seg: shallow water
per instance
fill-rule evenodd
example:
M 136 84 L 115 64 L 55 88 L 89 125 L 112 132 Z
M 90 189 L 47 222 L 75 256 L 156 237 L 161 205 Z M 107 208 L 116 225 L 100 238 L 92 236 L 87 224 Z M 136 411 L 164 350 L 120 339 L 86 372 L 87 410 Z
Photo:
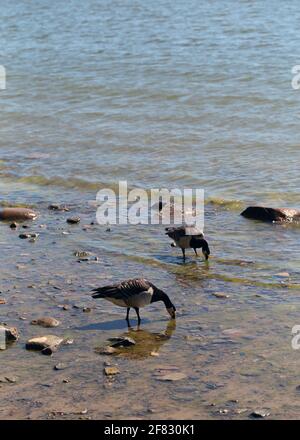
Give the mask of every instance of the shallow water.
M 243 2 L 237 7 L 231 2 L 169 2 L 97 2 L 89 0 L 82 4 L 40 1 L 2 5 L 1 36 L 5 43 L 0 54 L 0 64 L 7 66 L 7 90 L 1 92 L 0 187 L 2 204 L 23 204 L 35 207 L 41 215 L 29 228 L 41 235 L 35 244 L 22 239 L 4 223 L 0 223 L 1 267 L 0 294 L 8 303 L 0 306 L 0 320 L 20 328 L 21 341 L 0 353 L 1 376 L 8 374 L 19 377 L 16 384 L 0 384 L 0 418 L 76 418 L 81 417 L 104 418 L 244 418 L 257 408 L 266 408 L 274 418 L 298 418 L 297 363 L 300 354 L 291 348 L 291 329 L 299 320 L 300 274 L 299 225 L 269 225 L 244 219 L 238 215 L 246 205 L 253 203 L 299 207 L 298 92 L 291 89 L 291 67 L 296 63 L 299 9 L 296 1 L 263 3 Z M 96 219 L 92 203 L 101 187 L 114 187 L 125 178 L 130 187 L 203 187 L 206 194 L 205 231 L 212 253 L 208 265 L 190 251 L 185 265 L 179 251 L 171 248 L 162 226 L 113 226 L 110 233 L 102 226 L 83 227 Z M 169 293 L 178 310 L 176 325 L 170 323 L 165 310 L 157 304 L 142 311 L 142 332 L 130 332 L 138 344 L 108 359 L 94 351 L 111 337 L 123 335 L 127 330 L 122 310 L 108 304 L 91 300 L 89 291 L 93 286 L 144 275 Z M 51 358 L 27 351 L 23 347 L 27 337 L 51 333 L 73 338 L 75 344 L 63 347 Z M 43 329 L 30 325 L 30 320 L 43 315 L 51 315 L 62 321 L 57 329 Z M 155 373 L 162 368 L 177 368 L 187 377 L 177 382 L 161 382 Z M 103 362 L 107 360 L 117 363 L 121 373 L 112 382 L 103 375 Z M 99 257 L 99 262 L 78 262 L 73 252 L 86 249 Z M 72 206 L 71 213 L 50 212 L 47 207 L 52 201 Z M 81 225 L 68 226 L 65 219 L 71 215 L 81 215 Z M 68 363 L 69 369 L 52 371 L 57 362 Z M 85 313 L 73 304 L 92 307 L 91 313 Z M 215 298 L 216 291 L 230 296 L 226 299 Z M 70 311 L 60 309 L 61 304 L 70 304 Z M 277 275 L 288 271 L 289 277 Z

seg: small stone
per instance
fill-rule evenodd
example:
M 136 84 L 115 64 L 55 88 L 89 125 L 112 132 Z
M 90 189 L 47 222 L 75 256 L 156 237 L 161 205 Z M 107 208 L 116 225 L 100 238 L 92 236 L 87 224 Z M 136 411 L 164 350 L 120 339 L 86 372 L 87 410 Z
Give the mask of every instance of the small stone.
M 6 300 L 4 298 L 0 298 L 0 305 L 2 305 L 6 304 Z
M 117 351 L 116 349 L 110 346 L 108 346 L 98 349 L 94 350 L 101 355 L 111 355 L 116 353 Z
M 91 308 L 87 307 L 84 307 L 83 310 L 83 312 L 88 313 L 92 312 L 91 311 Z
M 246 408 L 239 408 L 235 410 L 235 413 L 238 414 L 242 414 L 248 411 L 248 409 Z
M 109 338 L 109 341 L 112 341 L 111 347 L 115 347 L 113 348 L 120 347 L 128 347 L 134 345 L 136 345 L 136 343 L 132 338 L 128 337 L 116 337 L 112 338 Z
M 222 293 L 221 293 L 215 292 L 217 293 L 213 293 L 213 297 L 214 296 L 218 298 L 223 299 L 229 298 L 229 295 Z
M 81 258 L 83 258 L 91 256 L 91 253 L 86 251 L 75 251 L 74 254 L 74 256 Z
M 19 225 L 15 222 L 14 222 L 10 224 L 10 228 L 12 229 L 16 229 L 18 226 Z
M 71 217 L 67 219 L 67 223 L 72 224 L 78 224 L 80 222 L 80 218 L 78 217 Z
M 153 351 L 149 354 L 154 357 L 159 357 L 159 353 L 154 351 Z
M 291 276 L 290 275 L 288 272 L 282 272 L 275 274 L 275 276 L 281 277 L 285 278 L 286 276 L 287 278 Z
M 74 343 L 74 339 L 68 338 L 66 339 L 64 339 L 63 344 L 66 345 L 72 345 Z
M 178 381 L 186 378 L 187 377 L 184 373 L 176 372 L 170 372 L 166 374 L 161 376 L 158 376 L 157 379 L 161 381 Z
M 120 373 L 119 369 L 116 367 L 105 367 L 104 370 L 105 375 L 107 376 L 111 376 L 116 375 Z
M 30 236 L 32 235 L 28 234 L 21 233 L 20 235 L 19 233 L 19 238 L 22 239 L 28 239 L 32 237 Z
M 57 327 L 60 323 L 59 321 L 54 318 L 50 317 L 43 317 L 35 320 L 32 320 L 31 323 L 33 325 L 38 325 L 47 328 Z
M 0 376 L 0 383 L 16 383 L 18 379 L 16 378 L 18 377 L 12 376 Z
M 63 370 L 69 367 L 67 366 L 69 365 L 62 363 L 58 363 L 58 364 L 54 366 L 54 370 L 59 371 L 59 370 Z
M 219 410 L 219 413 L 222 414 L 227 414 L 228 412 L 228 410 L 226 409 L 223 409 Z
M 70 379 L 65 378 L 65 380 L 64 378 L 62 382 L 65 383 L 70 383 Z
M 270 415 L 270 413 L 264 410 L 257 410 L 253 411 L 250 415 L 251 417 L 256 418 L 264 418 Z
M 6 381 L 10 383 L 16 383 L 18 379 L 17 378 L 16 376 L 5 376 Z
M 60 211 L 69 211 L 69 208 L 68 207 L 64 205 L 54 204 L 50 204 L 48 207 L 49 210 Z

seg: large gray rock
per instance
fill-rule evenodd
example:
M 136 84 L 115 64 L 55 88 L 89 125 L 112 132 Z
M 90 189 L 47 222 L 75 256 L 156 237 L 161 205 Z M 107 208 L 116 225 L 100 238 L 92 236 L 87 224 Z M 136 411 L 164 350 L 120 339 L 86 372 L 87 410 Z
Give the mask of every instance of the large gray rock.
M 47 336 L 43 336 L 34 338 L 28 340 L 26 344 L 26 349 L 29 350 L 33 350 L 40 351 L 44 354 L 46 355 L 50 355 L 57 350 L 59 346 L 60 346 L 64 339 L 56 336 L 54 335 L 45 335 Z
M 241 215 L 247 218 L 269 222 L 300 222 L 300 210 L 287 208 L 274 208 L 259 206 L 251 206 L 242 211 Z
M 17 341 L 19 338 L 19 333 L 16 327 L 8 327 L 8 326 L 4 324 L 0 324 L 0 350 L 4 350 L 7 348 L 7 344 L 10 343 Z
M 9 221 L 20 221 L 33 220 L 37 218 L 37 213 L 34 211 L 30 209 L 26 208 L 20 208 L 9 207 L 5 208 L 0 208 L 0 220 Z

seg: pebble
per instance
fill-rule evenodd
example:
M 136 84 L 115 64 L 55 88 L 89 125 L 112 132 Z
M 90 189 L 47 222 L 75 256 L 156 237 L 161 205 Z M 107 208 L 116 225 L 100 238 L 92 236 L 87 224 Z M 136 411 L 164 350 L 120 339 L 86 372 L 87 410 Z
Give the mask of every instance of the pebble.
M 290 277 L 290 274 L 287 272 L 281 272 L 276 274 L 275 275 L 275 276 L 282 277 Z
M 6 300 L 4 298 L 0 298 L 0 305 L 6 304 Z
M 59 321 L 54 318 L 50 317 L 44 317 L 33 320 L 31 322 L 32 325 L 36 325 L 41 326 L 47 328 L 57 327 L 60 323 Z
M 69 208 L 68 207 L 64 205 L 54 204 L 50 204 L 48 207 L 49 210 L 62 211 L 69 211 Z
M 80 222 L 80 218 L 78 217 L 71 217 L 67 219 L 67 223 L 72 224 L 78 224 Z
M 229 298 L 229 295 L 223 293 L 219 293 L 215 292 L 217 293 L 213 293 L 213 297 L 214 296 L 218 298 L 223 299 Z
M 116 375 L 120 373 L 119 369 L 116 367 L 105 367 L 104 370 L 104 374 L 107 376 L 111 376 Z
M 186 378 L 187 377 L 184 373 L 176 372 L 171 372 L 164 375 L 160 376 L 159 376 L 155 379 L 162 381 L 178 381 Z
M 264 418 L 270 415 L 270 413 L 264 410 L 257 410 L 253 411 L 250 415 L 251 417 L 256 418 Z
M 59 371 L 59 370 L 63 370 L 69 367 L 67 366 L 69 365 L 62 363 L 58 363 L 58 364 L 54 366 L 54 370 Z
M 116 353 L 117 351 L 116 349 L 110 346 L 108 346 L 98 349 L 94 350 L 101 355 L 111 355 Z
M 17 377 L 13 376 L 3 376 L 1 377 L 0 378 L 0 383 L 16 383 L 18 379 Z
M 12 229 L 16 229 L 18 226 L 19 225 L 15 222 L 14 222 L 10 224 L 10 228 Z

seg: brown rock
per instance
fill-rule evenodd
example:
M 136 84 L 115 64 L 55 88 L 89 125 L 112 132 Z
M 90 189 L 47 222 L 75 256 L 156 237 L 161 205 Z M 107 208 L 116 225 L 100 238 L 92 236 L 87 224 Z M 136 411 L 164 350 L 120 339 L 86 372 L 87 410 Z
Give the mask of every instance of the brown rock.
M 272 208 L 260 206 L 251 206 L 242 211 L 241 215 L 247 218 L 269 222 L 285 222 L 300 221 L 300 210 L 293 209 L 287 208 Z
M 43 317 L 35 320 L 32 320 L 31 323 L 33 325 L 38 325 L 47 328 L 57 327 L 60 323 L 59 321 L 54 318 L 50 317 Z
M 105 367 L 104 370 L 104 374 L 107 376 L 112 376 L 120 373 L 119 369 L 117 367 L 111 366 L 113 367 Z
M 0 298 L 0 305 L 6 304 L 6 300 L 4 298 Z
M 11 221 L 20 221 L 33 220 L 37 218 L 37 213 L 34 211 L 30 209 L 26 208 L 15 208 L 11 207 L 9 208 L 1 208 L 0 211 L 0 220 Z

